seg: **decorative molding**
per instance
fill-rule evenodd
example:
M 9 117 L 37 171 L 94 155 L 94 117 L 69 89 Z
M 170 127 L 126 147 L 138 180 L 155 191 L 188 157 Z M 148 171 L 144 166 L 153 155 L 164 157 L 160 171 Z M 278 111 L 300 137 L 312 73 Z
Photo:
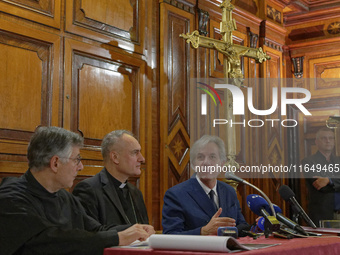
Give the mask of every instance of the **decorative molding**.
M 140 44 L 140 19 L 141 21 L 140 14 L 140 0 L 130 1 L 131 6 L 133 10 L 133 26 L 126 30 L 104 23 L 101 21 L 95 20 L 93 17 L 89 18 L 84 9 L 82 9 L 82 4 L 81 0 L 74 0 L 73 19 L 73 23 L 74 25 L 88 29 L 89 31 L 93 31 L 110 36 L 118 37 L 127 41 L 131 42 L 135 44 Z
M 186 165 L 189 161 L 188 157 L 189 157 L 190 144 L 190 140 L 186 131 L 181 121 L 178 121 L 176 125 L 172 131 L 171 132 L 171 139 L 169 139 L 169 143 L 168 147 L 169 151 L 173 154 L 169 157 L 172 162 L 174 166 L 182 166 L 183 164 Z M 183 171 L 182 167 L 181 169 L 179 175 Z M 175 168 L 179 170 L 179 168 L 177 167 Z
M 272 19 L 272 20 L 281 24 L 282 24 L 282 13 L 274 8 L 268 5 L 267 5 L 266 9 L 267 15 L 268 18 Z
M 284 13 L 284 22 L 286 26 L 296 25 L 314 21 L 327 20 L 339 17 L 340 5 L 340 1 L 338 0 L 326 1 L 328 0 L 293 0 L 295 1 L 289 0 L 270 0 L 277 4 L 281 1 L 281 6 L 286 9 Z
M 17 7 L 17 6 L 23 9 L 29 10 L 31 13 L 32 11 L 34 12 L 45 15 L 53 18 L 55 6 L 55 1 L 46 0 L 42 0 L 38 1 L 38 0 L 33 1 L 15 0 L 17 1 L 10 0 L 9 0 L 3 2 L 6 2 L 13 5 L 13 6 Z
M 234 5 L 239 7 L 246 11 L 252 13 L 250 14 L 256 15 L 258 12 L 258 1 L 252 0 L 238 0 L 233 2 Z
M 178 120 L 174 127 L 170 132 L 167 141 L 166 149 L 168 153 L 168 159 L 170 164 L 169 166 L 170 170 L 172 165 L 177 173 L 178 177 L 183 175 L 183 172 L 187 170 L 188 165 L 190 161 L 190 139 L 188 134 L 181 120 Z
M 164 2 L 175 7 L 188 12 L 192 14 L 195 14 L 194 7 L 180 1 L 174 0 L 163 0 L 163 2 Z
M 298 57 L 292 58 L 292 61 L 294 69 L 294 76 L 299 79 L 303 77 L 303 64 L 304 56 L 300 57 Z
M 125 58 L 119 61 L 127 61 L 123 63 L 112 60 L 110 62 L 88 54 L 78 52 L 74 52 L 73 55 L 74 60 L 72 64 L 72 92 L 71 97 L 72 103 L 71 118 L 71 131 L 78 132 L 84 134 L 84 142 L 86 146 L 99 147 L 105 129 L 111 130 L 115 127 L 119 129 L 130 129 L 139 139 L 139 128 L 141 117 L 141 100 L 135 100 L 140 97 L 142 85 L 139 78 L 140 67 L 137 63 L 133 63 Z M 116 81 L 116 86 L 122 88 L 124 84 L 131 86 L 131 91 L 127 90 L 124 99 L 117 97 L 113 87 L 110 87 L 108 78 L 104 79 L 108 82 L 103 84 L 103 88 L 98 87 L 97 95 L 92 98 L 91 90 L 93 82 L 98 81 L 98 85 L 105 74 L 108 77 L 114 74 L 119 74 L 122 78 Z M 93 115 L 100 119 L 104 119 L 113 112 L 120 117 L 119 122 L 112 122 L 104 124 L 95 123 L 106 127 L 100 131 L 96 130 L 95 125 L 87 122 L 86 119 L 93 119 Z M 86 84 L 85 84 L 89 77 L 94 77 L 89 74 L 94 73 L 103 74 Z M 102 107 L 105 107 L 106 111 L 99 111 L 96 106 L 99 99 Z M 110 99 L 118 100 L 122 100 L 119 104 L 115 105 L 110 103 Z M 86 108 L 88 100 L 94 103 L 92 107 Z M 132 109 L 128 111 L 120 106 L 130 107 Z M 122 79 L 129 80 L 128 83 L 124 83 Z M 130 102 L 133 104 L 130 106 L 125 102 Z
M 4 72 L 2 77 L 10 77 L 20 72 L 21 80 L 9 87 L 5 87 L 1 86 L 2 92 L 0 99 L 3 101 L 0 106 L 3 112 L 9 112 L 12 114 L 3 116 L 0 122 L 0 139 L 12 139 L 16 140 L 29 141 L 32 134 L 38 125 L 46 126 L 51 125 L 52 119 L 51 111 L 52 103 L 53 85 L 52 81 L 53 71 L 50 67 L 53 63 L 51 57 L 53 53 L 53 44 L 49 42 L 39 40 L 39 38 L 28 37 L 12 33 L 8 31 L 0 31 L 0 41 L 2 61 L 15 63 L 15 68 L 6 68 L 1 70 Z M 15 102 L 13 97 L 9 97 L 10 102 L 4 104 L 5 95 L 9 95 L 10 89 L 15 95 Z M 22 81 L 29 84 L 30 90 L 24 87 Z M 29 65 L 35 73 L 25 71 Z M 14 115 L 21 116 L 19 119 L 9 115 Z M 15 51 L 18 55 L 12 56 L 11 54 Z M 21 62 L 26 57 L 28 62 Z M 27 106 L 28 101 L 30 104 L 29 111 Z M 15 121 L 8 121 L 13 117 Z M 30 118 L 26 115 L 30 113 Z M 34 94 L 38 97 L 33 98 Z M 19 86 L 23 86 L 20 90 Z
M 307 27 L 302 28 L 294 29 L 289 33 L 288 38 L 292 41 L 304 40 L 309 39 L 313 39 L 322 37 L 326 36 L 325 32 L 324 31 L 324 24 L 320 24 L 322 25 L 319 25 Z
M 338 34 L 340 34 L 340 22 L 334 22 L 330 24 L 329 24 L 327 28 L 328 33 L 333 35 Z
M 262 43 L 266 46 L 279 51 L 282 52 L 283 52 L 283 50 L 282 45 L 279 44 L 267 38 L 264 38 L 264 43 Z
M 248 33 L 249 39 L 249 46 L 252 48 L 257 48 L 257 44 L 259 37 L 259 35 L 254 33 L 252 33 L 249 29 Z
M 287 31 L 285 28 L 280 25 L 269 20 L 264 20 L 261 22 L 260 31 L 260 46 L 264 44 L 265 43 L 264 41 L 266 40 L 268 44 L 267 46 L 274 48 L 272 49 L 277 49 L 282 48 L 286 41 L 285 42 Z
M 5 1 L 0 1 L 0 12 L 5 13 L 25 19 L 32 21 L 34 23 L 38 23 L 60 29 L 60 22 L 62 14 L 61 10 L 61 0 L 7 0 Z
M 198 26 L 198 30 L 201 35 L 203 35 L 207 36 L 208 32 L 207 27 L 209 19 L 209 12 L 207 11 L 201 10 L 203 9 L 198 9 L 198 20 L 199 25 Z

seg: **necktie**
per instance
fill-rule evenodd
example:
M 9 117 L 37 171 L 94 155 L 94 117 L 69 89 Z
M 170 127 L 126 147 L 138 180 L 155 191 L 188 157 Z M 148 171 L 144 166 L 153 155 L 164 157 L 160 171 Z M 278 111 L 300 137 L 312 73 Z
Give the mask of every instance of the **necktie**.
M 216 212 L 218 210 L 217 206 L 214 200 L 215 193 L 214 190 L 210 190 L 209 195 L 210 198 L 214 206 Z

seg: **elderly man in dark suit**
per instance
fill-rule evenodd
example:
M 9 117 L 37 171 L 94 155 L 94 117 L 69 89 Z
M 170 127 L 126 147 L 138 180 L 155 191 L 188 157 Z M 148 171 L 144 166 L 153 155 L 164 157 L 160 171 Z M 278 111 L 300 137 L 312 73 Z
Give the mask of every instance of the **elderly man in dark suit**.
M 224 142 L 218 136 L 213 136 L 205 135 L 195 142 L 191 149 L 190 153 L 191 167 L 197 170 L 197 175 L 190 179 L 171 188 L 165 193 L 162 219 L 163 231 L 166 234 L 208 235 L 216 235 L 218 227 L 236 226 L 241 236 L 243 229 L 250 229 L 242 214 L 235 190 L 229 185 L 221 181 L 216 180 L 220 172 L 216 171 L 208 171 L 209 167 L 222 166 L 225 161 L 226 157 Z
M 142 194 L 135 186 L 127 182 L 129 177 L 141 174 L 141 165 L 145 160 L 141 152 L 141 147 L 138 141 L 136 140 L 131 132 L 124 130 L 116 130 L 106 135 L 102 142 L 102 153 L 104 161 L 104 168 L 96 175 L 77 184 L 72 193 L 79 198 L 87 213 L 92 217 L 102 224 L 109 225 L 124 225 L 128 227 L 136 223 L 148 224 L 148 217 Z

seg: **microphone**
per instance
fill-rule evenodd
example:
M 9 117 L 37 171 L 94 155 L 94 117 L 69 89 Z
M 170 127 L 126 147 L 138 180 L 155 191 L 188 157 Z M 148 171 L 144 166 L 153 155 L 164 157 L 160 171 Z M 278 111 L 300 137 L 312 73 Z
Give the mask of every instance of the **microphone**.
M 280 207 L 275 204 L 273 204 L 274 209 L 276 214 L 278 213 L 282 213 L 282 211 Z
M 260 230 L 264 231 L 265 229 L 264 225 L 265 223 L 265 218 L 263 217 L 261 217 L 258 221 L 257 225 Z
M 303 229 L 300 225 L 286 217 L 282 214 L 281 213 L 277 213 L 276 216 L 277 219 L 282 223 L 288 227 L 304 235 L 308 236 L 307 232 Z
M 298 224 L 286 217 L 282 214 L 282 210 L 277 205 L 273 205 L 276 213 L 276 219 L 288 227 L 304 235 L 308 236 L 307 232 Z M 265 200 L 261 197 L 257 195 L 250 195 L 253 196 L 258 196 L 256 197 L 249 198 L 249 203 L 248 205 L 254 213 L 258 213 L 261 206 L 262 206 L 262 208 L 270 207 L 269 206 Z M 252 207 L 250 207 L 251 205 L 251 201 L 252 199 L 253 203 Z M 248 202 L 248 196 L 247 198 L 247 204 Z M 260 224 L 259 227 L 261 229 Z
M 264 217 L 260 217 L 256 224 L 255 226 L 255 224 L 253 225 L 252 226 L 250 230 L 251 232 L 256 233 L 263 232 L 265 229 L 264 225 L 265 219 Z
M 275 217 L 270 215 L 267 210 L 269 209 L 269 205 L 266 200 L 262 197 L 258 195 L 254 194 L 251 194 L 247 196 L 247 204 L 250 209 L 256 214 L 265 218 L 264 227 L 264 229 L 270 231 L 268 232 L 279 231 L 280 227 L 280 223 L 278 221 Z
M 294 206 L 297 211 L 297 213 L 302 215 L 303 218 L 308 224 L 310 226 L 313 228 L 316 228 L 316 226 L 314 223 L 309 217 L 295 198 L 295 195 L 293 191 L 286 185 L 282 185 L 279 189 L 279 193 L 282 198 L 286 201 L 290 201 Z
M 274 217 L 275 215 L 275 211 L 272 203 L 268 197 L 264 192 L 254 185 L 239 177 L 230 172 L 226 172 L 225 174 L 225 178 L 228 179 L 245 184 L 255 189 L 256 190 L 265 198 L 269 205 L 270 209 L 267 208 L 269 212 L 271 210 Z
M 288 227 L 300 233 L 308 236 L 307 232 L 298 224 L 292 220 L 282 214 L 282 212 L 281 208 L 274 204 L 273 205 L 276 213 L 276 217 L 278 220 L 279 221 L 284 224 Z
M 259 216 L 263 216 L 263 214 L 270 215 L 268 212 L 269 208 L 269 205 L 265 199 L 259 195 L 255 194 L 249 194 L 246 199 L 248 207 L 249 207 L 252 212 Z
M 226 179 L 230 179 L 235 181 L 237 182 L 244 183 L 248 182 L 243 179 L 229 172 L 226 172 L 225 177 Z
M 296 231 L 301 233 L 301 234 L 309 236 L 308 235 L 308 233 L 298 224 L 292 220 L 282 214 L 282 211 L 280 207 L 274 204 L 273 205 L 276 213 L 276 217 L 278 220 L 279 221 L 291 229 L 295 230 Z

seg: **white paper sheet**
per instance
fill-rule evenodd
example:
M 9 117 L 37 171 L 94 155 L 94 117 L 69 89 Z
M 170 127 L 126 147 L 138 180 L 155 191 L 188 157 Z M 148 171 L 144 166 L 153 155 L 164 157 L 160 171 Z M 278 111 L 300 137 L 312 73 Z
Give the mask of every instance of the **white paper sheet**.
M 250 250 L 250 249 L 238 243 L 237 240 L 232 237 L 226 236 L 209 236 L 187 235 L 171 235 L 157 234 L 149 236 L 149 244 L 150 248 L 156 249 L 177 250 L 207 251 L 226 252 L 233 250 Z

